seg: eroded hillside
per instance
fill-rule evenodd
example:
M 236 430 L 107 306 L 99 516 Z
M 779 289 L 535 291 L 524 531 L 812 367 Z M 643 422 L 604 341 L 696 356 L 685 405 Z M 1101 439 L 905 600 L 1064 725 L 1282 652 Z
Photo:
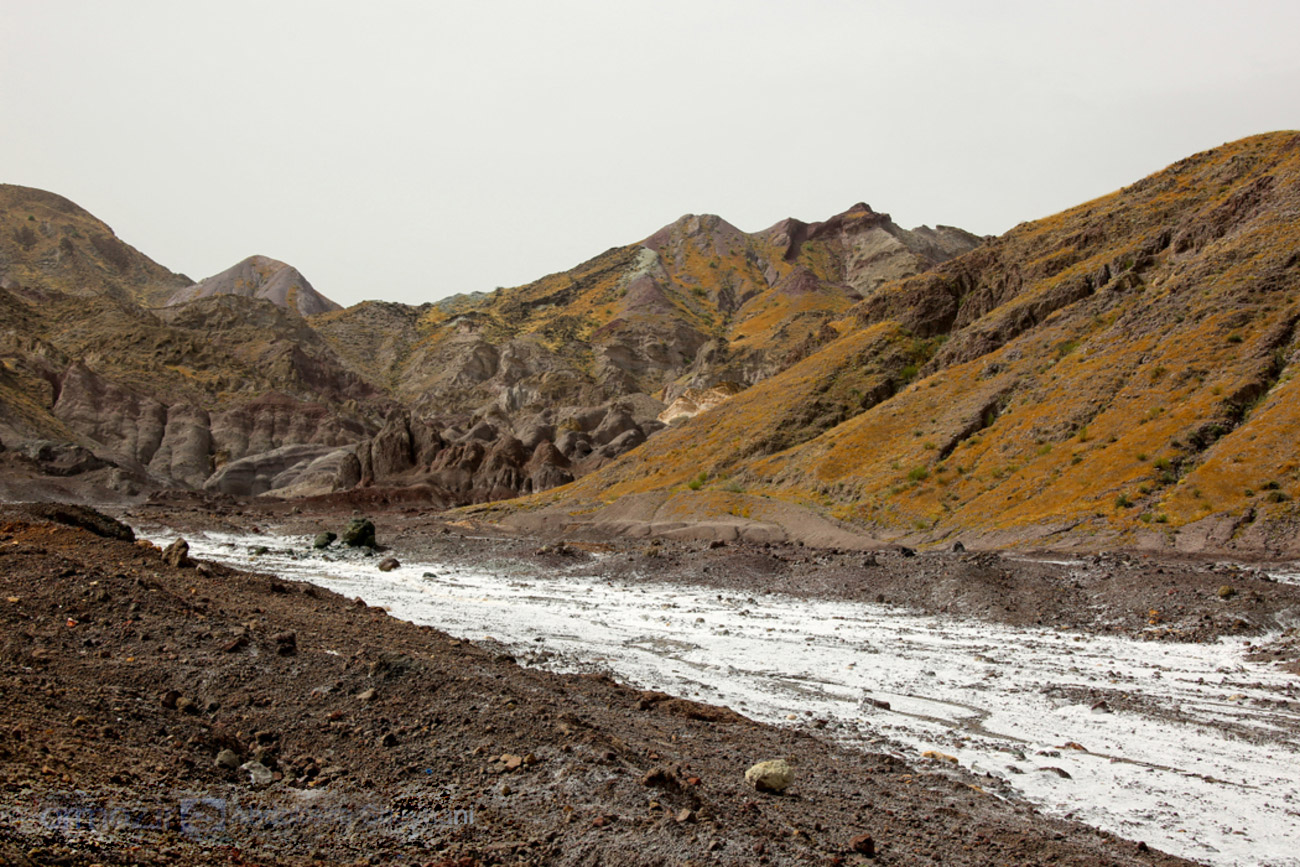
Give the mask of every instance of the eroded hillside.
M 653 438 L 639 450 L 552 496 L 552 508 L 592 522 L 618 498 L 636 496 L 644 522 L 715 517 L 760 524 L 794 504 L 877 538 L 930 542 L 955 539 L 1093 545 L 1121 542 L 1198 549 L 1295 550 L 1300 465 L 1295 448 L 1300 409 L 1295 390 L 1296 324 L 1300 317 L 1300 135 L 1286 132 L 1255 137 L 1191 157 L 1120 191 L 1013 231 L 925 273 L 881 285 L 828 326 L 836 335 L 808 357 L 717 407 Z
M 685 217 L 641 243 L 610 250 L 575 268 L 526 285 L 416 306 L 370 301 L 342 311 L 287 264 L 256 255 L 197 284 L 160 266 L 122 241 L 103 223 L 61 196 L 21 187 L 0 187 L 0 358 L 0 438 L 9 449 L 4 476 L 27 478 L 8 495 L 100 499 L 166 487 L 242 495 L 305 496 L 365 487 L 404 488 L 436 506 L 501 499 L 565 484 L 635 448 L 665 426 L 658 416 L 682 393 L 727 395 L 783 370 L 835 335 L 829 324 L 880 282 L 913 273 L 975 245 L 979 239 L 952 228 L 903 230 L 862 204 L 822 224 L 786 220 L 765 232 L 745 234 L 716 217 Z M 671 417 L 699 412 L 699 404 L 678 403 Z

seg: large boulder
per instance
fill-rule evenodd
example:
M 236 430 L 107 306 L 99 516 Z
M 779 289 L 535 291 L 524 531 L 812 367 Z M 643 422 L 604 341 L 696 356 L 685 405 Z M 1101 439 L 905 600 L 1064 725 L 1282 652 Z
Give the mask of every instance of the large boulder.
M 286 488 L 301 480 L 301 476 L 318 459 L 336 452 L 340 461 L 347 452 L 330 446 L 300 444 L 284 446 L 244 457 L 225 464 L 204 483 L 204 489 L 210 492 L 241 496 L 256 496 L 278 488 Z
M 186 568 L 192 565 L 188 557 L 189 547 L 187 542 L 182 538 L 178 538 L 163 551 L 162 559 L 169 565 L 175 568 Z
M 347 545 L 353 547 L 360 547 L 377 548 L 376 533 L 375 525 L 370 519 L 362 517 L 352 518 L 342 533 L 341 540 Z
M 276 474 L 271 481 L 271 488 L 265 493 L 278 497 L 291 498 L 321 495 L 351 488 L 360 480 L 359 465 L 352 449 L 346 447 L 328 451 L 324 454 L 306 461 L 301 461 Z
M 794 774 L 793 768 L 786 760 L 779 759 L 759 762 L 749 768 L 745 774 L 745 780 L 759 792 L 781 793 L 793 783 Z
M 48 441 L 38 441 L 25 444 L 21 452 L 37 464 L 43 474 L 64 477 L 77 475 L 115 465 L 101 458 L 82 446 L 72 443 L 64 443 Z

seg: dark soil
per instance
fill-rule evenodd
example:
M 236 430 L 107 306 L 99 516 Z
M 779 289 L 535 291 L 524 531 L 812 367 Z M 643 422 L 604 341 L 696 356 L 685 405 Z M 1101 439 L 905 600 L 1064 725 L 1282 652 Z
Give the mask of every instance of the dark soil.
M 1023 804 L 994 794 L 996 782 L 952 767 L 911 766 L 894 757 L 842 750 L 810 732 L 759 725 L 728 710 L 636 690 L 600 676 L 552 674 L 521 668 L 508 656 L 387 615 L 327 591 L 206 564 L 169 567 L 155 548 L 110 537 L 116 528 L 80 513 L 43 514 L 13 507 L 0 515 L 0 682 L 5 710 L 0 736 L 0 864 L 230 863 L 609 864 L 1187 864 L 1079 824 L 1044 817 Z M 582 553 L 539 549 L 538 541 L 472 539 L 467 528 L 437 525 L 409 516 L 407 532 L 465 556 L 582 557 Z M 255 526 L 270 519 L 318 523 L 322 517 L 223 505 L 223 514 L 166 510 L 175 523 Z M 782 795 L 754 791 L 742 776 L 752 762 L 785 757 L 796 767 L 795 783 Z M 789 563 L 762 577 L 785 590 Z M 376 516 L 382 543 L 396 516 Z M 241 770 L 217 766 L 224 749 L 230 764 L 261 763 Z M 263 767 L 272 779 L 262 786 L 251 781 Z M 672 564 L 672 552 L 645 558 Z M 737 554 L 714 548 L 708 557 Z

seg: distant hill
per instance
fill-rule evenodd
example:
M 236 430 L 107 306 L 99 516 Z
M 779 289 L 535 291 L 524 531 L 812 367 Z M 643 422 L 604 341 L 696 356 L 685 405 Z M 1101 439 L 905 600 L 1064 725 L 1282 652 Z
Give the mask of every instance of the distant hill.
M 224 271 L 190 286 L 180 288 L 169 297 L 167 304 L 174 305 L 217 295 L 230 295 L 267 300 L 281 308 L 293 310 L 304 316 L 343 309 L 339 305 L 319 293 L 296 268 L 265 256 L 254 255 Z

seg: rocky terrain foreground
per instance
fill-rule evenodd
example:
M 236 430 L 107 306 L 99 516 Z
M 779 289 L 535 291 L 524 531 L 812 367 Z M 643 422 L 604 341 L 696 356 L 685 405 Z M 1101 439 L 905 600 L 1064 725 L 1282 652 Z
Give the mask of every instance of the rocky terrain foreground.
M 555 675 L 522 668 L 498 649 L 418 627 L 322 589 L 189 560 L 184 552 L 133 542 L 128 528 L 91 510 L 67 506 L 6 507 L 0 521 L 4 725 L 0 730 L 0 860 L 14 864 L 168 863 L 677 864 L 1173 864 L 1186 862 L 1071 822 L 1046 818 L 1000 791 L 996 781 L 938 761 L 919 764 L 839 748 L 808 730 L 761 726 L 731 711 L 630 688 L 602 676 Z M 398 511 L 379 517 L 400 544 L 421 539 L 447 557 L 524 556 L 545 562 L 581 553 Z M 339 512 L 307 514 L 287 507 L 217 504 L 141 509 L 131 521 L 190 528 L 286 529 L 345 522 Z M 745 563 L 768 562 L 763 584 L 786 590 L 838 558 L 842 577 L 864 572 L 846 568 L 844 552 L 722 546 L 707 549 L 706 574 L 752 575 Z M 1255 628 L 1294 599 L 1296 589 L 1237 575 L 1241 616 L 1200 618 L 1214 594 L 1188 593 L 1185 614 L 1208 631 Z M 1087 629 L 1076 604 L 1031 592 L 1048 579 L 1030 569 L 1021 585 L 1038 618 L 1058 616 Z M 794 781 L 781 793 L 757 790 L 744 774 L 764 760 L 786 760 Z M 1148 581 L 1115 564 L 1114 605 L 1145 605 Z M 880 585 L 843 591 L 901 594 L 900 552 L 880 552 Z M 648 559 L 664 563 L 665 578 L 700 547 L 670 542 Z M 946 563 L 960 570 L 1014 572 L 1007 562 L 987 559 Z M 931 556 L 918 574 L 943 566 Z M 1223 577 L 1201 569 L 1206 586 Z

